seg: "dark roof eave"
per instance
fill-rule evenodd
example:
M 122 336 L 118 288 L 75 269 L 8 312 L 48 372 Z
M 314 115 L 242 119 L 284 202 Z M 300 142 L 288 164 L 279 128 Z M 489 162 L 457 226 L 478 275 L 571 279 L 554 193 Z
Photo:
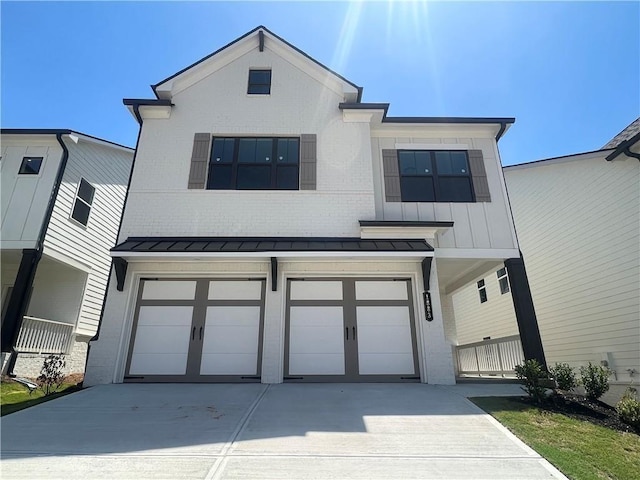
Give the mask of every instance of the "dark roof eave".
M 0 134 L 13 135 L 69 135 L 74 134 L 79 135 L 113 145 L 122 148 L 134 151 L 134 148 L 98 137 L 74 130 L 68 129 L 25 129 L 3 128 L 0 130 Z
M 494 117 L 385 117 L 383 120 L 384 123 L 427 123 L 444 124 L 448 123 L 459 124 L 511 124 L 515 123 L 515 118 L 511 117 L 506 118 L 498 117 L 492 118 Z
M 454 222 L 450 221 L 386 221 L 364 220 L 360 220 L 359 223 L 361 227 L 422 227 L 449 228 L 454 226 Z
M 139 99 L 125 98 L 122 103 L 127 106 L 173 106 L 172 102 L 167 99 Z
M 428 253 L 434 251 L 433 247 L 421 239 L 367 239 L 347 237 L 130 237 L 110 250 L 114 253 L 123 252 L 144 253 L 148 252 L 152 253 L 189 252 L 196 254 L 200 252 L 219 252 L 226 253 L 249 252 L 253 253 L 297 251 L 304 252 L 343 252 L 347 251 L 376 252 L 388 252 L 399 251 L 403 252 Z M 183 246 L 179 249 L 173 248 L 178 242 Z M 202 246 L 199 248 L 192 248 L 193 243 Z M 166 244 L 161 248 L 155 248 L 162 243 Z M 214 248 L 208 248 L 210 244 L 214 244 Z

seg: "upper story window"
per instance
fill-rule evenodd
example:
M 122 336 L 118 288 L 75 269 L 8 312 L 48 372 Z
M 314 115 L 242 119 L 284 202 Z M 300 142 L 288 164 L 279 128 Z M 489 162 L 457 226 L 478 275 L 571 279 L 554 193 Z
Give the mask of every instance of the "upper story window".
M 501 294 L 505 294 L 509 292 L 510 290 L 508 278 L 506 270 L 506 268 L 502 268 L 496 272 L 498 280 L 501 293 Z
M 262 94 L 266 95 L 270 94 L 271 78 L 271 70 L 265 69 L 255 70 L 253 69 L 249 71 L 248 87 L 247 94 Z
M 82 178 L 81 177 L 78 187 L 71 216 L 76 221 L 85 226 L 87 225 L 90 213 L 95 192 L 95 187 Z
M 213 139 L 213 143 L 209 165 L 207 189 L 227 189 L 266 190 L 270 189 L 287 190 L 297 190 L 299 186 L 299 138 L 235 138 L 224 137 Z
M 398 150 L 401 196 L 402 202 L 474 202 L 474 195 L 468 159 L 466 151 L 437 151 L 415 150 Z
M 19 171 L 19 174 L 34 175 L 38 174 L 42 165 L 43 157 L 23 157 Z
M 484 303 L 487 302 L 488 298 L 487 296 L 486 287 L 484 279 L 477 282 L 478 291 L 479 293 L 480 303 Z

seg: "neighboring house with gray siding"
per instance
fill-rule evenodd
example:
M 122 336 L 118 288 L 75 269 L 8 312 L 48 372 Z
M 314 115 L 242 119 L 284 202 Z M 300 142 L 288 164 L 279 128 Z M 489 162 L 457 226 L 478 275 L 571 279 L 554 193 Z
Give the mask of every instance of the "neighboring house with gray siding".
M 618 396 L 628 384 L 638 385 L 640 373 L 640 120 L 637 119 L 600 150 L 505 167 L 504 172 L 518 237 L 524 257 L 543 344 L 548 365 L 564 361 L 577 368 L 588 363 L 607 364 L 612 371 L 611 383 L 617 385 L 612 392 Z M 510 292 L 501 293 L 497 270 L 481 278 L 486 288 L 486 302 L 482 302 L 479 286 L 474 284 L 453 296 L 459 345 L 504 337 L 518 333 Z
M 455 320 L 451 296 L 475 279 L 507 262 L 513 288 L 520 291 L 519 314 L 526 356 L 543 357 L 505 189 L 497 143 L 515 119 L 499 118 L 388 117 L 388 104 L 362 102 L 362 88 L 324 66 L 264 27 L 258 27 L 226 46 L 152 87 L 156 98 L 123 100 L 140 126 L 139 142 L 118 244 L 112 251 L 114 266 L 98 336 L 91 344 L 84 385 L 127 382 L 352 382 L 373 381 L 455 383 Z
M 88 342 L 97 330 L 111 263 L 109 252 L 116 240 L 133 159 L 133 149 L 71 130 L 22 129 L 2 129 L 1 192 L 2 247 L 0 253 L 2 272 L 2 339 L 3 367 L 18 375 L 34 377 L 39 374 L 43 356 L 52 353 L 67 354 L 67 372 L 83 373 Z M 10 363 L 6 354 L 14 350 L 19 354 Z

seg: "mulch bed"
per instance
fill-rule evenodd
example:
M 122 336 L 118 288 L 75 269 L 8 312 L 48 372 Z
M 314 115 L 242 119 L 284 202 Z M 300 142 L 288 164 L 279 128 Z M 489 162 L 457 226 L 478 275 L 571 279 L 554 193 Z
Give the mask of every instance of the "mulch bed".
M 589 422 L 610 429 L 630 433 L 634 433 L 640 435 L 640 430 L 636 429 L 632 426 L 624 422 L 620 419 L 616 410 L 612 407 L 598 400 L 592 400 L 584 396 L 571 393 L 561 392 L 550 394 L 542 405 L 538 405 L 534 401 L 528 397 L 521 397 L 523 402 L 550 412 L 559 413 L 571 418 Z

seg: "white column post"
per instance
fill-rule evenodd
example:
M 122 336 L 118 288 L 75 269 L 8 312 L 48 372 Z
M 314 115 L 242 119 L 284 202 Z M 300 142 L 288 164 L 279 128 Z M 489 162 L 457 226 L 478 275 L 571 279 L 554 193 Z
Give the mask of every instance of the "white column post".
M 437 260 L 434 258 L 431 265 L 430 280 L 430 292 L 433 315 L 433 321 L 424 323 L 423 345 L 426 368 L 426 379 L 428 384 L 437 384 L 450 385 L 455 384 L 455 377 L 452 351 L 450 343 L 445 337 L 444 319 L 441 300 L 437 271 Z

